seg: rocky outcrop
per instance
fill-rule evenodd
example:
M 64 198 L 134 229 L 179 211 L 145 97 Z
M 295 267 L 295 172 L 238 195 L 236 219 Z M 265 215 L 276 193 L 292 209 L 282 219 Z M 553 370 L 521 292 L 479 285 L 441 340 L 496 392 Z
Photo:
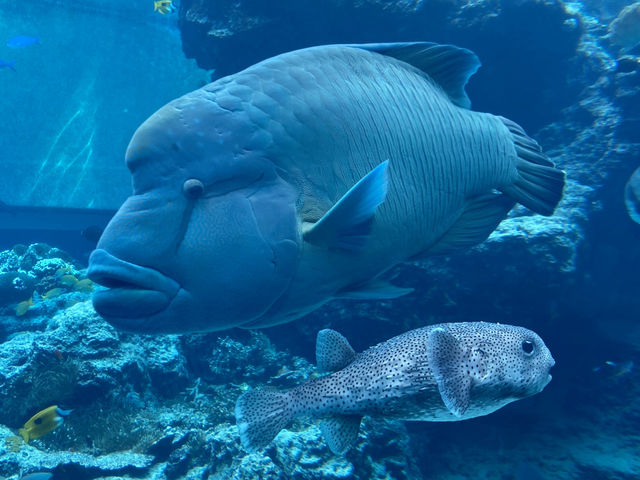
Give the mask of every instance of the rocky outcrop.
M 385 0 L 342 1 L 288 0 L 266 3 L 254 0 L 242 2 L 230 1 L 182 0 L 180 7 L 180 26 L 183 50 L 188 58 L 195 58 L 201 68 L 213 69 L 215 77 L 235 72 L 268 57 L 300 48 L 331 43 L 367 43 L 405 41 L 432 41 L 450 43 L 469 48 L 478 54 L 484 66 L 474 77 L 469 87 L 470 96 L 476 109 L 500 114 L 522 122 L 525 129 L 534 130 L 558 118 L 562 109 L 576 100 L 581 87 L 568 81 L 576 70 L 575 55 L 582 29 L 579 17 L 567 11 L 559 0 L 532 0 L 521 2 L 506 0 L 488 0 L 476 2 L 442 0 L 397 2 Z
M 270 385 L 286 388 L 308 379 L 313 369 L 304 360 L 274 349 L 264 333 L 244 333 L 223 337 L 215 335 L 143 337 L 119 333 L 96 315 L 88 301 L 62 310 L 51 319 L 43 332 L 21 332 L 0 345 L 0 404 L 0 423 L 13 428 L 0 427 L 0 475 L 45 470 L 64 475 L 97 476 L 110 475 L 141 478 L 200 478 L 205 471 L 213 478 L 286 478 L 309 479 L 332 478 L 410 478 L 418 470 L 411 458 L 408 436 L 402 424 L 368 420 L 363 423 L 363 436 L 356 449 L 345 458 L 331 455 L 317 428 L 307 421 L 281 434 L 273 445 L 261 453 L 248 455 L 242 450 L 234 423 L 233 408 L 237 395 L 250 386 Z M 46 436 L 26 444 L 16 435 L 17 427 L 37 411 L 52 404 L 74 408 L 63 425 Z

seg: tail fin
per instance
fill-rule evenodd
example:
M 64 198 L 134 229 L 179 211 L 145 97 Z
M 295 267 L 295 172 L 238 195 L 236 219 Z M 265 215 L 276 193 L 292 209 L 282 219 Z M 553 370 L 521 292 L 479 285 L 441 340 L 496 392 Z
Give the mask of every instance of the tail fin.
M 293 420 L 293 411 L 291 407 L 291 398 L 289 392 L 280 392 L 274 389 L 256 389 L 243 394 L 237 399 L 235 410 L 236 421 L 239 431 L 240 438 L 243 446 L 248 452 L 253 452 L 267 446 L 276 436 L 285 427 Z
M 516 161 L 516 167 L 518 171 L 518 177 L 512 184 L 501 188 L 501 191 L 531 210 L 542 215 L 551 215 L 562 197 L 565 181 L 565 172 L 556 168 L 554 163 L 543 153 L 541 148 L 534 140 L 527 136 L 523 129 L 512 121 L 502 117 L 498 117 L 510 131 L 518 157 Z

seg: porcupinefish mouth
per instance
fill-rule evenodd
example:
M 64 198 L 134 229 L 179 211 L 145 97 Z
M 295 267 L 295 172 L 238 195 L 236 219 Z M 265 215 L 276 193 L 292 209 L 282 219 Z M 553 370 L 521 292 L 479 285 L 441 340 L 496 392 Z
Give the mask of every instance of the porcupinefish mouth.
M 549 362 L 549 366 L 548 366 L 546 382 L 545 382 L 544 386 L 548 385 L 552 379 L 552 375 L 548 372 L 555 366 L 556 363 L 555 360 L 551 357 L 550 356 Z
M 108 320 L 115 319 L 145 319 L 167 308 L 180 290 L 180 286 L 177 282 L 156 270 L 127 262 L 116 257 L 104 250 L 99 249 L 92 252 L 89 262 L 88 277 L 97 284 L 107 288 L 94 291 L 92 300 L 95 310 L 102 316 Z

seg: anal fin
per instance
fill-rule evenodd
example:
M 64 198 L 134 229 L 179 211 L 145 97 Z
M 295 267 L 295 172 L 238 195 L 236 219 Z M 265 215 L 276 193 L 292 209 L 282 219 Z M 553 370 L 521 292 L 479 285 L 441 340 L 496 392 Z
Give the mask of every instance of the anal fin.
M 482 242 L 492 233 L 516 202 L 508 196 L 503 194 L 490 192 L 485 194 L 470 198 L 467 202 L 461 215 L 448 231 L 425 253 L 431 254 L 443 254 L 462 249 L 468 248 Z
M 367 282 L 348 287 L 334 294 L 334 298 L 343 299 L 369 300 L 388 299 L 393 299 L 413 292 L 414 288 L 404 288 L 395 286 L 385 281 L 377 279 L 373 279 Z
M 347 452 L 353 445 L 357 439 L 362 416 L 358 415 L 334 415 L 323 420 L 320 424 L 320 428 L 327 444 L 334 454 L 341 455 Z

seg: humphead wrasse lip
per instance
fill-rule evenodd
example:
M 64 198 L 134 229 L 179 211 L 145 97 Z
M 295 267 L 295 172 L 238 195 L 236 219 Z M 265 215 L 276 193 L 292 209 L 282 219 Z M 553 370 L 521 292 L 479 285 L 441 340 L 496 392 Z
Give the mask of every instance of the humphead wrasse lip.
M 134 318 L 147 317 L 167 308 L 179 290 L 180 285 L 172 279 L 153 269 L 133 264 L 117 258 L 104 250 L 99 249 L 92 252 L 89 263 L 88 276 L 93 282 L 108 288 L 104 290 L 99 290 L 94 293 L 93 299 L 94 307 L 99 314 L 107 318 L 114 317 Z

